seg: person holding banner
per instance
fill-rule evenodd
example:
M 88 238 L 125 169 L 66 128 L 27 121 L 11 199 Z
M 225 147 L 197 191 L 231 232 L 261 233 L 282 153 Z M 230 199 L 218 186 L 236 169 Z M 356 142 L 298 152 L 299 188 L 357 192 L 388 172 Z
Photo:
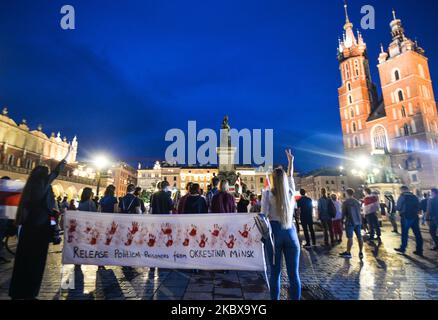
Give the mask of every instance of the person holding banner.
M 64 159 L 49 173 L 49 167 L 39 165 L 32 170 L 22 193 L 21 199 L 17 211 L 16 224 L 21 226 L 15 259 L 11 282 L 10 281 L 9 296 L 13 299 L 36 299 L 39 293 L 45 267 L 49 244 L 52 239 L 51 217 L 53 216 L 53 210 L 56 206 L 54 194 L 51 185 L 63 169 L 67 162 L 66 160 L 71 152 L 71 145 Z
M 293 300 L 299 300 L 301 296 L 301 283 L 299 275 L 299 267 L 300 245 L 295 225 L 293 224 L 294 204 L 295 200 L 293 196 L 295 193 L 295 186 L 293 178 L 293 156 L 291 150 L 286 150 L 286 154 L 288 159 L 288 167 L 287 174 L 281 167 L 274 170 L 270 177 L 272 181 L 271 185 L 271 189 L 266 191 L 263 195 L 262 202 L 262 213 L 269 218 L 274 238 L 274 249 L 268 241 L 267 246 L 271 270 L 270 283 L 271 299 L 276 300 L 280 300 L 280 279 L 282 264 L 282 257 L 285 256 L 288 277 L 290 284 L 290 298 Z

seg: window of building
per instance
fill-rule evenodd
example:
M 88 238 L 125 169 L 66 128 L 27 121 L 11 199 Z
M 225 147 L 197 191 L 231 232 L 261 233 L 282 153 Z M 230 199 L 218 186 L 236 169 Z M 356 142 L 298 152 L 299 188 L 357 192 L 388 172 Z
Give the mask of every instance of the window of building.
M 399 70 L 395 70 L 394 73 L 394 79 L 395 81 L 399 81 L 400 79 L 400 74 Z
M 404 134 L 405 136 L 409 136 L 410 134 L 410 126 L 407 124 L 405 124 L 403 128 L 404 130 Z
M 351 95 L 349 95 L 348 98 L 348 103 L 351 104 L 353 103 L 353 99 Z
M 350 108 L 350 112 L 351 118 L 354 118 L 355 115 L 354 110 L 353 108 Z
M 386 131 L 384 127 L 380 125 L 373 129 L 372 132 L 372 137 L 374 145 L 374 149 L 377 150 L 387 150 L 388 148 L 387 140 L 386 135 Z
M 348 91 L 351 91 L 352 90 L 351 83 L 347 83 L 347 87 Z
M 264 180 L 262 176 L 260 179 L 260 183 L 264 183 Z
M 418 183 L 418 178 L 417 174 L 412 174 L 411 177 L 412 182 L 416 183 L 417 181 Z
M 353 132 L 356 132 L 357 130 L 357 126 L 355 122 L 352 123 L 352 128 Z
M 398 92 L 398 96 L 399 102 L 405 101 L 404 100 L 404 95 L 402 90 L 399 90 Z
M 355 147 L 359 147 L 359 139 L 356 135 L 354 138 L 354 145 Z
M 25 164 L 25 168 L 27 169 L 31 169 L 32 167 L 32 161 L 30 159 L 26 159 Z
M 7 164 L 10 165 L 14 165 L 14 159 L 15 161 L 14 155 L 10 154 L 7 159 Z
M 406 118 L 405 117 L 407 116 L 406 112 L 406 108 L 403 106 L 402 105 L 401 111 L 402 117 Z

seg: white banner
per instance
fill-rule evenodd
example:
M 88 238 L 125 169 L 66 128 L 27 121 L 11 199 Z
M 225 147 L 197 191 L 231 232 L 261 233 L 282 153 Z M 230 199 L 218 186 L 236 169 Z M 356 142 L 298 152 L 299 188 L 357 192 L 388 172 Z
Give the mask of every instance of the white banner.
M 260 233 L 254 223 L 255 214 L 210 214 L 188 215 L 150 215 L 110 214 L 72 211 L 68 211 L 65 216 L 63 259 L 63 264 L 80 264 L 143 267 L 213 270 L 236 270 L 265 271 L 264 251 Z

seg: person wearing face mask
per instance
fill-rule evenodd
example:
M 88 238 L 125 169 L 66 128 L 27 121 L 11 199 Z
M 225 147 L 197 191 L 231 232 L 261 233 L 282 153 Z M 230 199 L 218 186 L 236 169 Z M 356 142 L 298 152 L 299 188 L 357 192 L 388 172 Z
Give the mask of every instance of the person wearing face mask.
M 161 188 L 159 191 L 153 194 L 151 204 L 151 214 L 170 214 L 173 208 L 173 202 L 171 198 L 171 191 L 169 190 L 169 186 L 170 186 L 168 181 L 162 181 L 160 186 Z
M 49 167 L 39 165 L 33 169 L 23 190 L 19 205 L 17 209 L 16 222 L 17 226 L 21 226 L 12 276 L 9 289 L 9 295 L 12 299 L 27 300 L 33 300 L 38 296 L 45 268 L 49 244 L 52 240 L 51 221 L 53 217 L 56 206 L 56 202 L 51 184 L 58 176 L 66 164 L 71 150 L 71 145 L 64 159 L 49 173 Z

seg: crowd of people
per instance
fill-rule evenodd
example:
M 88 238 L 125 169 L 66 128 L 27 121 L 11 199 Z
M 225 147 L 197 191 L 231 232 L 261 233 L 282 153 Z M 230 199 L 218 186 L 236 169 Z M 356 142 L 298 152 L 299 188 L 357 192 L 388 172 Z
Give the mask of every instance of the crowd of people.
M 32 171 L 23 191 L 17 214 L 16 225 L 20 226 L 19 238 L 10 288 L 10 296 L 14 299 L 34 299 L 38 294 L 44 270 L 49 243 L 53 241 L 53 220 L 62 219 L 62 213 L 68 210 L 92 212 L 131 214 L 160 214 L 251 213 L 260 213 L 269 219 L 271 241 L 264 239 L 270 274 L 269 281 L 272 300 L 280 300 L 280 278 L 283 256 L 289 279 L 290 299 L 301 299 L 301 286 L 299 274 L 299 261 L 301 246 L 299 234 L 301 226 L 305 242 L 303 247 L 307 249 L 317 245 L 314 225 L 318 220 L 323 232 L 323 246 L 331 247 L 342 243 L 344 231 L 347 239 L 346 250 L 339 255 L 344 258 L 352 258 L 351 252 L 354 234 L 357 238 L 359 250 L 358 258 L 363 259 L 364 237 L 373 244 L 382 242 L 379 215 L 384 214 L 392 224 L 392 232 L 399 233 L 397 211 L 401 218 L 401 245 L 394 250 L 404 254 L 408 244 L 408 233 L 411 228 L 416 236 L 416 255 L 423 256 L 423 241 L 420 229 L 420 223 L 428 223 L 431 236 L 435 244 L 434 250 L 438 250 L 438 238 L 436 233 L 438 226 L 438 189 L 433 189 L 430 196 L 425 197 L 421 202 L 407 187 L 402 187 L 400 196 L 396 202 L 392 194 L 386 192 L 381 202 L 378 195 L 368 188 L 364 189 L 363 197 L 356 198 L 356 192 L 352 189 L 346 190 L 345 199 L 340 200 L 337 194 L 330 194 L 323 188 L 316 206 L 305 190 L 301 189 L 297 198 L 293 176 L 293 164 L 294 158 L 290 150 L 286 150 L 288 166 L 286 171 L 281 167 L 275 168 L 269 178 L 269 185 L 259 196 L 247 190 L 245 184 L 237 184 L 232 191 L 229 182 L 214 176 L 205 194 L 198 183 L 188 182 L 186 188 L 186 193 L 182 196 L 172 193 L 169 183 L 165 180 L 158 183 L 156 192 L 151 195 L 148 207 L 141 197 L 142 189 L 132 184 L 127 187 L 126 194 L 120 198 L 116 198 L 114 185 L 109 185 L 101 198 L 94 195 L 91 188 L 84 188 L 78 203 L 65 197 L 55 199 L 51 185 L 65 164 L 65 160 L 61 161 L 51 173 L 47 167 L 37 167 Z
M 392 193 L 386 192 L 383 200 L 379 201 L 379 194 L 365 187 L 363 197 L 359 200 L 355 198 L 356 191 L 352 189 L 346 190 L 346 198 L 341 202 L 336 194 L 327 195 L 326 189 L 321 189 L 321 196 L 317 202 L 317 216 L 315 220 L 319 220 L 323 230 L 325 246 L 332 246 L 342 242 L 343 227 L 347 238 L 347 250 L 339 255 L 345 258 L 352 258 L 351 249 L 353 242 L 353 235 L 356 235 L 359 246 L 359 258 L 363 260 L 363 240 L 365 235 L 370 244 L 381 244 L 381 223 L 378 216 L 386 216 L 391 224 L 393 233 L 399 233 L 397 212 L 400 216 L 401 232 L 401 245 L 394 250 L 404 254 L 407 250 L 409 229 L 412 229 L 416 240 L 416 249 L 413 253 L 419 256 L 423 256 L 423 239 L 420 228 L 420 224 L 429 224 L 429 232 L 435 245 L 430 250 L 438 251 L 438 238 L 437 233 L 438 223 L 438 189 L 432 189 L 430 197 L 427 193 L 421 201 L 410 190 L 407 186 L 401 186 L 400 195 L 396 202 Z M 297 215 L 299 216 L 305 239 L 304 247 L 316 246 L 314 227 L 313 200 L 306 196 L 306 192 L 303 188 L 300 192 L 301 196 L 297 203 Z

